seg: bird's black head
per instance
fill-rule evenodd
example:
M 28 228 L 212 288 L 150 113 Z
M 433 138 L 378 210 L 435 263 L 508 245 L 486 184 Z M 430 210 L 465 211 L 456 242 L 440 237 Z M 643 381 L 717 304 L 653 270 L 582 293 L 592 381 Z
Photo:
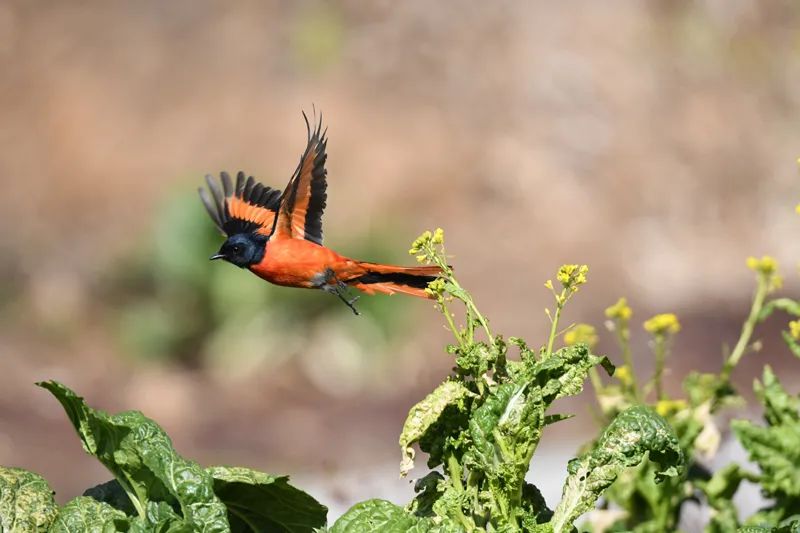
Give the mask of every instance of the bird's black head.
M 231 236 L 224 242 L 217 254 L 211 256 L 210 260 L 223 259 L 241 268 L 245 268 L 260 262 L 263 258 L 268 237 L 254 233 L 244 233 Z

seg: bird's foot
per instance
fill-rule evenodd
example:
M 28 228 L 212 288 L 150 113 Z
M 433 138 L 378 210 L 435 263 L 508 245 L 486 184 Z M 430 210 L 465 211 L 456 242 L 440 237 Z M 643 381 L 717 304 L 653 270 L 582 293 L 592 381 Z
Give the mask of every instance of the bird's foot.
M 354 303 L 361 297 L 358 295 L 348 299 L 348 290 L 349 286 L 345 283 L 337 279 L 335 275 L 332 271 L 328 272 L 329 283 L 322 286 L 323 290 L 334 294 L 346 305 L 352 310 L 355 315 L 360 315 L 359 311 L 355 308 Z

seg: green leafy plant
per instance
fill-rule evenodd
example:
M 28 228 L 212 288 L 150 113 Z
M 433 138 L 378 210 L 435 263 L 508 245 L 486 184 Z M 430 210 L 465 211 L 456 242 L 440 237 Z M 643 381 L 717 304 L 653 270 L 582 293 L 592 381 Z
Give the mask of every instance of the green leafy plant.
M 470 531 L 560 533 L 573 531 L 583 515 L 591 510 L 602 519 L 590 519 L 580 526 L 587 531 L 663 532 L 679 530 L 683 508 L 692 501 L 710 508 L 707 532 L 800 532 L 800 398 L 787 392 L 769 366 L 753 387 L 764 412 L 764 424 L 734 419 L 730 427 L 756 468 L 731 463 L 713 472 L 707 466 L 723 438 L 715 414 L 743 404 L 730 379 L 742 359 L 761 346 L 752 340 L 758 325 L 779 312 L 792 316 L 782 337 L 791 353 L 800 358 L 800 300 L 772 297 L 782 284 L 776 261 L 768 256 L 746 262 L 757 278 L 753 300 L 735 347 L 726 353 L 718 373 L 691 372 L 683 381 L 683 396 L 672 397 L 663 382 L 673 343 L 682 326 L 674 313 L 662 313 L 643 322 L 655 359 L 655 373 L 646 379 L 636 374 L 631 340 L 633 311 L 624 297 L 606 310 L 607 325 L 619 345 L 621 364 L 616 370 L 607 357 L 593 353 L 599 337 L 594 327 L 582 323 L 560 330 L 565 306 L 587 281 L 587 265 L 562 265 L 554 281 L 544 283 L 554 298 L 548 338 L 535 349 L 524 339 L 497 335 L 447 263 L 442 229 L 420 235 L 409 251 L 420 262 L 439 266 L 443 274 L 427 287 L 455 340 L 447 349 L 455 364 L 449 376 L 410 410 L 399 439 L 402 477 L 414 471 L 417 450 L 427 455 L 427 469 L 415 482 L 416 497 L 404 507 L 380 499 L 357 503 L 329 528 L 330 533 L 393 532 L 440 533 Z M 39 384 L 59 399 L 87 450 L 107 467 L 115 478 L 58 508 L 46 482 L 36 474 L 16 468 L 0 468 L 0 531 L 184 532 L 309 531 L 325 529 L 327 509 L 285 479 L 238 467 L 204 467 L 177 454 L 159 425 L 135 411 L 111 415 L 90 408 L 69 389 L 53 381 Z M 600 433 L 567 465 L 561 500 L 551 510 L 528 475 L 531 461 L 547 427 L 572 416 L 551 411 L 556 400 L 581 393 L 587 379 L 593 384 L 601 425 Z M 743 482 L 759 485 L 768 504 L 750 517 L 740 517 L 733 499 Z
M 332 525 L 331 532 L 394 531 L 440 532 L 451 531 L 523 531 L 558 532 L 571 531 L 577 518 L 592 507 L 607 488 L 625 471 L 642 464 L 651 465 L 655 484 L 682 474 L 684 459 L 674 430 L 652 409 L 637 404 L 619 412 L 589 449 L 570 463 L 561 501 L 553 510 L 549 509 L 536 486 L 525 480 L 531 461 L 546 427 L 570 416 L 550 412 L 551 405 L 559 398 L 579 394 L 588 376 L 599 366 L 612 375 L 614 368 L 607 358 L 593 354 L 586 343 L 576 343 L 556 349 L 563 308 L 586 281 L 588 269 L 585 265 L 562 265 L 557 276 L 558 288 L 551 280 L 545 284 L 555 298 L 555 308 L 547 313 L 551 321 L 550 335 L 540 349 L 533 349 L 520 337 L 506 340 L 492 331 L 468 292 L 460 285 L 446 259 L 442 229 L 418 237 L 409 252 L 420 262 L 438 265 L 444 273 L 427 287 L 456 341 L 447 348 L 456 363 L 451 375 L 423 400 L 411 409 L 400 437 L 402 456 L 400 475 L 405 476 L 414 468 L 415 445 L 427 455 L 428 472 L 416 481 L 417 496 L 404 508 L 382 500 L 371 500 L 357 504 Z M 509 358 L 509 345 L 517 349 L 519 358 Z M 453 312 L 459 308 L 463 310 L 463 326 Z
M 17 468 L 0 468 L 0 531 L 17 532 L 159 532 L 310 532 L 325 525 L 327 509 L 307 494 L 290 485 L 287 477 L 277 477 L 242 467 L 203 467 L 178 455 L 166 433 L 153 421 L 135 410 L 111 416 L 87 406 L 83 399 L 60 383 L 50 381 L 38 384 L 52 393 L 62 405 L 76 430 L 86 452 L 98 459 L 115 476 L 112 481 L 89 489 L 82 495 L 59 508 L 47 483 L 39 475 Z
M 657 315 L 644 322 L 644 329 L 650 334 L 655 363 L 655 374 L 639 388 L 632 364 L 630 320 L 633 313 L 624 297 L 606 310 L 607 324 L 617 339 L 625 364 L 619 368 L 613 383 L 605 384 L 597 378 L 594 382 L 602 422 L 606 423 L 634 405 L 649 405 L 663 416 L 674 429 L 688 469 L 658 485 L 652 481 L 653 466 L 645 463 L 621 475 L 604 497 L 602 508 L 608 510 L 615 519 L 586 524 L 592 530 L 650 532 L 673 531 L 678 528 L 682 512 L 688 503 L 705 504 L 711 509 L 710 519 L 705 528 L 707 532 L 748 531 L 800 531 L 800 479 L 796 467 L 800 457 L 800 399 L 787 393 L 768 366 L 764 370 L 762 380 L 754 385 L 756 396 L 763 408 L 766 428 L 745 420 L 733 420 L 730 428 L 761 472 L 752 472 L 737 464 L 730 464 L 713 473 L 707 466 L 719 447 L 723 429 L 718 427 L 715 415 L 723 410 L 742 405 L 744 401 L 736 392 L 731 381 L 732 374 L 744 356 L 757 351 L 761 344 L 753 341 L 755 327 L 777 311 L 800 317 L 800 302 L 787 298 L 768 299 L 782 286 L 777 263 L 772 257 L 748 258 L 747 265 L 756 275 L 756 286 L 751 307 L 734 348 L 726 354 L 718 374 L 692 372 L 683 379 L 684 397 L 671 398 L 661 383 L 672 340 L 681 328 L 677 317 L 670 313 Z M 743 480 L 759 485 L 764 496 L 773 503 L 747 519 L 740 517 L 733 499 Z M 782 336 L 791 353 L 799 357 L 800 321 L 794 319 Z M 582 324 L 579 329 L 597 336 L 593 327 Z

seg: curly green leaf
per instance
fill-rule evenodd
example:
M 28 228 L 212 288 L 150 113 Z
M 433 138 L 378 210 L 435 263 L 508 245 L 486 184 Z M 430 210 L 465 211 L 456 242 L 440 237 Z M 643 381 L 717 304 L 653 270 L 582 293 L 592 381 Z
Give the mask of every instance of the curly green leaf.
M 59 512 L 55 503 L 52 490 L 44 479 L 37 474 L 18 468 L 12 468 L 0 467 L 0 531 L 18 532 L 46 532 Z
M 461 383 L 454 381 L 446 381 L 440 385 L 424 399 L 411 409 L 405 422 L 399 441 L 403 457 L 400 469 L 400 477 L 405 477 L 414 466 L 414 451 L 411 445 L 423 438 L 433 425 L 435 425 L 446 408 L 452 405 L 463 410 L 465 398 L 473 394 Z
M 675 433 L 665 420 L 649 408 L 640 405 L 631 407 L 619 414 L 606 429 L 592 451 L 569 463 L 569 475 L 564 486 L 562 499 L 555 511 L 551 524 L 555 533 L 570 530 L 574 521 L 581 515 L 592 508 L 605 489 L 609 487 L 625 469 L 640 464 L 647 456 L 661 467 L 656 472 L 657 482 L 667 476 L 679 475 L 683 468 L 684 459 Z

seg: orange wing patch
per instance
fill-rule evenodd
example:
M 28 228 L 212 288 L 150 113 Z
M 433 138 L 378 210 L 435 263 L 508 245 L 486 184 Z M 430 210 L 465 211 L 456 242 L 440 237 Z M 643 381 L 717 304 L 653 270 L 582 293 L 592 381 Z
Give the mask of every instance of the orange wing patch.
M 327 186 L 326 179 L 327 172 L 325 168 L 327 139 L 322 128 L 322 116 L 313 131 L 304 112 L 308 135 L 307 146 L 298 166 L 283 194 L 275 228 L 275 235 L 290 238 L 304 239 L 321 245 L 323 240 L 322 219 L 327 197 L 326 190 Z
M 236 183 L 234 187 L 228 174 L 224 171 L 220 175 L 222 190 L 210 175 L 206 176 L 208 190 L 201 188 L 199 192 L 202 201 L 212 219 L 223 234 L 230 236 L 235 234 L 255 232 L 270 236 L 274 225 L 276 212 L 280 204 L 281 196 L 280 191 L 273 189 L 255 181 L 252 175 L 245 180 L 245 174 L 240 171 L 237 175 Z

